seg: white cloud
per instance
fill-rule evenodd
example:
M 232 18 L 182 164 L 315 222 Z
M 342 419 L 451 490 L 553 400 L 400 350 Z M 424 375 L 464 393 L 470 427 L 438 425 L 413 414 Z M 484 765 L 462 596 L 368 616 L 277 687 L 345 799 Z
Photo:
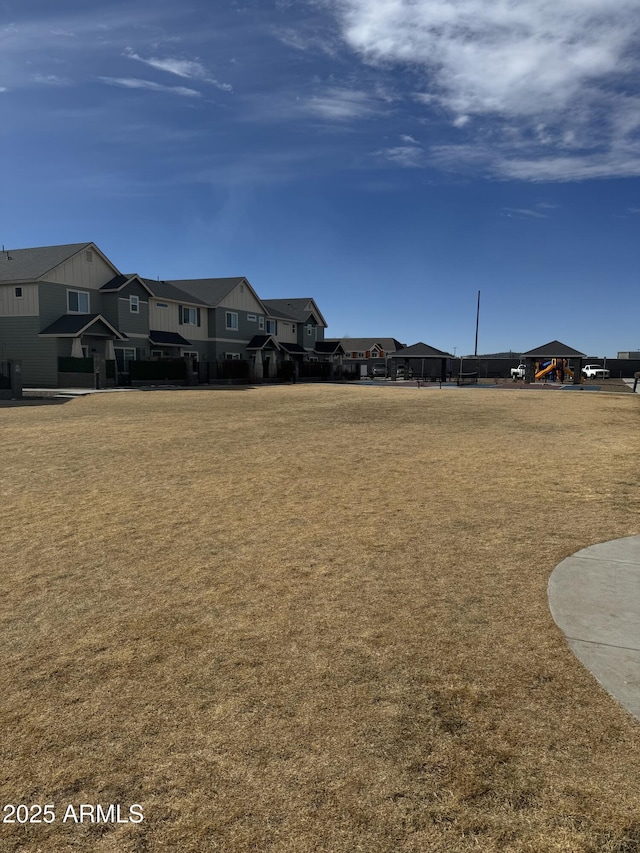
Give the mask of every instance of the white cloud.
M 418 141 L 413 137 L 412 136 L 407 134 L 402 134 L 404 135 L 400 135 L 400 137 L 401 141 L 414 145 L 419 145 Z
M 455 0 L 333 0 L 346 43 L 366 61 L 376 66 L 403 65 L 423 76 L 424 85 L 410 95 L 415 101 L 445 112 L 456 127 L 470 131 L 490 122 L 494 127 L 504 125 L 502 142 L 479 141 L 488 148 L 480 158 L 494 175 L 527 179 L 571 180 L 586 177 L 640 173 L 640 148 L 637 141 L 640 124 L 640 106 L 636 97 L 640 11 L 638 0 Z M 477 164 L 478 153 L 472 145 L 449 146 L 450 158 Z M 512 132 L 517 144 L 509 150 L 508 134 Z
M 314 95 L 306 101 L 306 109 L 324 118 L 339 121 L 367 118 L 378 112 L 378 107 L 368 94 L 362 91 L 342 88 L 331 88 L 321 95 Z
M 224 91 L 232 91 L 231 85 L 227 83 L 222 83 L 212 77 L 204 65 L 200 62 L 196 60 L 186 60 L 174 58 L 161 59 L 152 57 L 148 58 L 144 58 L 136 53 L 131 48 L 127 48 L 124 53 L 126 57 L 143 63 L 156 69 L 184 78 L 202 81 L 211 84 Z
M 150 81 L 134 78 L 116 78 L 103 76 L 98 79 L 109 85 L 125 88 L 136 89 L 143 89 L 160 92 L 166 92 L 179 95 L 185 97 L 200 97 L 199 91 L 184 87 L 174 87 L 166 86 Z
M 530 219 L 546 219 L 549 217 L 545 214 L 543 214 L 536 210 L 505 207 L 503 209 L 508 217 L 512 217 Z
M 422 148 L 410 144 L 405 146 L 401 146 L 386 148 L 376 152 L 375 154 L 404 168 L 416 168 L 422 166 L 424 154 Z

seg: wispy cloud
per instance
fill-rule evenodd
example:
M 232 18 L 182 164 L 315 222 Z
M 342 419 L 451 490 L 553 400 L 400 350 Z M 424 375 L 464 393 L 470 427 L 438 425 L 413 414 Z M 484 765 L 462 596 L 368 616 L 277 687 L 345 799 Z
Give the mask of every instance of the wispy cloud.
M 368 63 L 381 68 L 401 64 L 421 73 L 425 84 L 412 98 L 449 116 L 452 124 L 475 142 L 491 123 L 494 138 L 479 138 L 488 175 L 529 180 L 574 180 L 582 178 L 640 174 L 640 105 L 634 91 L 637 84 L 640 11 L 637 0 L 529 0 L 519 3 L 501 0 L 365 0 L 331 0 L 347 44 Z M 478 165 L 478 151 L 465 142 L 449 146 L 449 164 Z M 441 160 L 446 153 L 442 148 L 436 154 Z M 495 131 L 503 126 L 503 137 Z
M 416 168 L 423 165 L 424 153 L 421 147 L 412 145 L 400 146 L 385 148 L 374 153 L 379 156 L 395 164 L 404 168 Z
M 201 93 L 196 90 L 185 87 L 177 87 L 165 86 L 151 81 L 135 78 L 117 78 L 101 76 L 99 79 L 106 84 L 119 87 L 133 89 L 142 89 L 160 92 L 165 92 L 178 95 L 185 97 L 200 97 Z
M 548 219 L 547 215 L 542 213 L 537 210 L 506 207 L 505 207 L 501 209 L 505 212 L 506 216 L 510 217 L 530 219 Z
M 305 101 L 305 108 L 309 111 L 326 119 L 338 121 L 344 121 L 367 118 L 374 115 L 380 111 L 380 106 L 370 95 L 363 91 L 343 88 L 330 88 L 322 94 L 312 96 Z
M 124 51 L 124 56 L 145 64 L 151 67 L 183 78 L 205 82 L 225 91 L 232 91 L 232 86 L 227 83 L 223 83 L 214 78 L 203 64 L 197 60 L 187 60 L 175 58 L 167 58 L 163 59 L 153 57 L 145 58 L 134 52 L 130 47 Z

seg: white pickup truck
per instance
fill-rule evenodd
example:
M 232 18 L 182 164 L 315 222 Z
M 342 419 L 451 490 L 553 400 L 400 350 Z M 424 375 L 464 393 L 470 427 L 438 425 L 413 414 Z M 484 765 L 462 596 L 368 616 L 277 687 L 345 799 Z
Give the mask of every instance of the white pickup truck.
M 521 364 L 516 367 L 511 369 L 510 373 L 512 379 L 523 379 L 525 376 L 526 366 L 523 364 Z
M 582 371 L 583 376 L 590 379 L 597 378 L 609 378 L 610 374 L 609 370 L 604 368 L 600 365 L 592 364 L 583 366 Z

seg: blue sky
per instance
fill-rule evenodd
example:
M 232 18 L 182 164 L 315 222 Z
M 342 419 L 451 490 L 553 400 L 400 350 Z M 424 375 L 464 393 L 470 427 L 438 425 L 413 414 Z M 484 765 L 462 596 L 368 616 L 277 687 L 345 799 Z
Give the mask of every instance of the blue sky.
M 481 291 L 479 351 L 526 350 L 556 338 L 590 355 L 613 357 L 618 350 L 640 350 L 640 0 L 216 0 L 93 2 L 82 0 L 0 0 L 0 148 L 3 168 L 0 195 L 0 243 L 12 248 L 93 240 L 121 271 L 166 279 L 246 275 L 263 298 L 314 296 L 329 325 L 327 336 L 393 336 L 410 345 L 420 340 L 456 354 L 473 352 L 477 291 Z

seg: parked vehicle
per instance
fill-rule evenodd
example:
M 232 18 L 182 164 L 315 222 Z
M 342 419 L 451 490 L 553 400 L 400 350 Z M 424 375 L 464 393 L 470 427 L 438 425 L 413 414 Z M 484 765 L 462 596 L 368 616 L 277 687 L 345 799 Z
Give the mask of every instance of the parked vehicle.
M 387 373 L 386 366 L 382 365 L 377 365 L 371 368 L 371 377 L 374 378 L 386 377 Z
M 521 364 L 516 367 L 511 369 L 510 373 L 512 379 L 524 379 L 526 370 L 526 366 L 523 364 Z
M 610 374 L 610 371 L 600 365 L 594 364 L 584 365 L 582 369 L 582 375 L 589 379 L 598 378 L 609 378 Z

